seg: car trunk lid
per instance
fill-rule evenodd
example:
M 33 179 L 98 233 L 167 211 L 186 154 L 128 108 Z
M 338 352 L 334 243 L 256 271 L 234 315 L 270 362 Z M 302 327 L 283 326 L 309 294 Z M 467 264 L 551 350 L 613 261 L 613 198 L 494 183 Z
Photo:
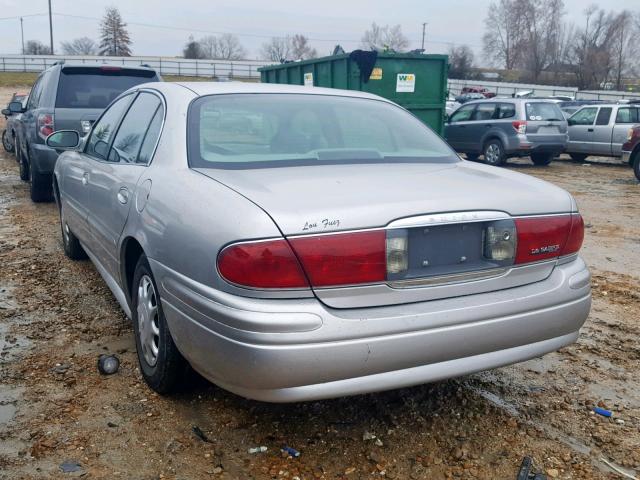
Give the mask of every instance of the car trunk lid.
M 270 216 L 296 250 L 296 240 L 314 236 L 372 229 L 384 229 L 388 238 L 398 232 L 407 237 L 410 264 L 401 278 L 390 273 L 383 284 L 365 285 L 324 286 L 313 288 L 317 297 L 330 307 L 347 308 L 383 305 L 438 299 L 511 287 L 540 280 L 547 277 L 554 266 L 547 264 L 514 273 L 499 262 L 489 261 L 483 257 L 483 241 L 487 222 L 503 221 L 512 222 L 511 216 L 570 212 L 572 205 L 569 195 L 557 187 L 521 174 L 466 162 L 449 164 L 406 164 L 334 165 L 238 170 L 197 169 L 202 173 L 228 186 L 258 205 Z

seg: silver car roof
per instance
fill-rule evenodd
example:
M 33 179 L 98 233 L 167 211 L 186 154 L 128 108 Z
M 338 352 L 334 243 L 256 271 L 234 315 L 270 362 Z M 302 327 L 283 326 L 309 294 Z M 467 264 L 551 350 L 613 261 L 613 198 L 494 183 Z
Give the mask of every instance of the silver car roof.
M 314 87 L 309 87 L 298 85 L 274 84 L 268 84 L 248 82 L 154 82 L 143 84 L 138 87 L 152 88 L 162 92 L 168 92 L 177 85 L 193 91 L 198 96 L 221 94 L 248 93 L 268 93 L 324 95 L 340 96 L 381 100 L 389 103 L 393 103 L 379 96 L 363 92 L 330 88 Z

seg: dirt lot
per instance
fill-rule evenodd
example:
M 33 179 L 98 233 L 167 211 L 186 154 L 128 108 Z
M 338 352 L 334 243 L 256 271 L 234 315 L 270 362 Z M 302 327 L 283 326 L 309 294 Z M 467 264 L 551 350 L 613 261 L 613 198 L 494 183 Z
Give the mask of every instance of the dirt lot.
M 25 184 L 19 181 L 15 158 L 3 153 L 0 157 L 0 479 L 64 478 L 191 479 L 214 478 L 302 478 L 515 479 L 518 466 L 526 454 L 551 478 L 596 479 L 622 478 L 606 462 L 637 476 L 640 471 L 640 314 L 640 188 L 628 167 L 609 163 L 554 162 L 548 167 L 533 167 L 520 160 L 509 167 L 548 180 L 571 191 L 579 202 L 587 228 L 583 254 L 593 271 L 594 305 L 578 343 L 543 358 L 489 372 L 430 385 L 346 399 L 288 405 L 272 405 L 245 400 L 201 381 L 180 395 L 163 399 L 146 388 L 138 371 L 131 326 L 91 263 L 69 261 L 62 253 L 57 212 L 53 204 L 32 204 Z M 100 376 L 95 365 L 99 353 L 116 353 L 122 361 L 120 372 L 110 377 Z M 614 411 L 612 419 L 597 415 L 591 410 L 596 404 Z M 284 444 L 300 451 L 296 459 L 280 452 Z M 248 454 L 249 447 L 267 446 L 266 453 Z M 8 101 L 9 89 L 0 90 L 0 104 Z M 193 432 L 198 427 L 206 440 Z

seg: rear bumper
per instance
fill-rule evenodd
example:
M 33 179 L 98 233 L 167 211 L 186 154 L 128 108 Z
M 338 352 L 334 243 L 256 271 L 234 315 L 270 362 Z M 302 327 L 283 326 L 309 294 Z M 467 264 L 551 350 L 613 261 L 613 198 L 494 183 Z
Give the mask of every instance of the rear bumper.
M 159 281 L 163 308 L 176 344 L 195 369 L 221 387 L 246 397 L 271 402 L 286 402 L 336 397 L 410 386 L 466 374 L 532 358 L 557 349 L 575 341 L 590 309 L 590 275 L 583 261 L 579 258 L 569 263 L 557 266 L 546 280 L 529 285 L 488 293 L 396 306 L 355 309 L 330 309 L 314 298 L 291 300 L 248 299 L 230 295 L 199 285 L 153 261 L 152 268 Z
M 30 147 L 30 156 L 29 154 L 30 167 L 36 172 L 40 174 L 52 174 L 54 170 L 55 164 L 59 154 L 53 149 L 43 144 L 32 144 Z

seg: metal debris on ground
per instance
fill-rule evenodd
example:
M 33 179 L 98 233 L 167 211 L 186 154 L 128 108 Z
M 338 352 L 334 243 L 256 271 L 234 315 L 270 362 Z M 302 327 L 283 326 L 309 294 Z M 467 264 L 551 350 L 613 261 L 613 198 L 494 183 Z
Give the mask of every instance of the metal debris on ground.
M 61 469 L 63 473 L 71 473 L 81 471 L 82 469 L 81 465 L 78 462 L 74 461 L 66 461 L 61 464 L 60 465 L 60 469 Z
M 535 473 L 533 466 L 533 461 L 531 457 L 525 456 L 522 462 L 516 478 L 516 480 L 546 480 L 546 476 L 540 473 Z
M 286 453 L 292 457 L 298 457 L 300 456 L 300 452 L 295 449 L 288 446 L 283 446 L 281 450 L 281 451 Z
M 118 357 L 114 355 L 107 355 L 103 354 L 99 356 L 98 363 L 98 369 L 101 374 L 106 375 L 110 375 L 114 374 L 118 371 L 120 364 Z
M 204 442 L 211 443 L 206 434 L 197 426 L 193 426 L 192 429 L 193 433 Z

